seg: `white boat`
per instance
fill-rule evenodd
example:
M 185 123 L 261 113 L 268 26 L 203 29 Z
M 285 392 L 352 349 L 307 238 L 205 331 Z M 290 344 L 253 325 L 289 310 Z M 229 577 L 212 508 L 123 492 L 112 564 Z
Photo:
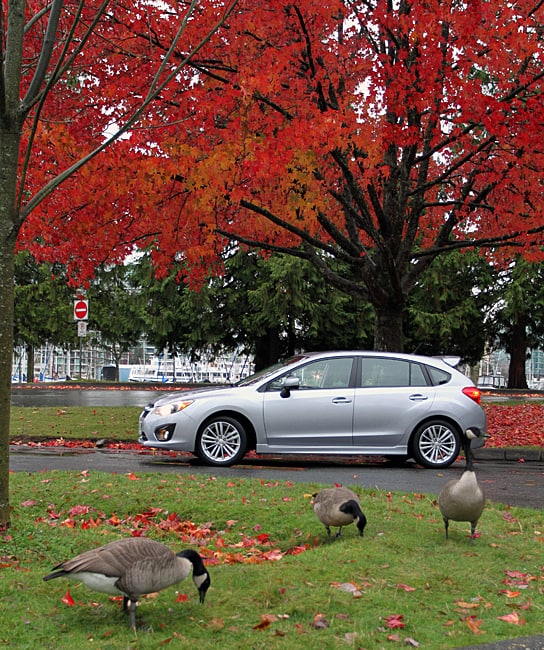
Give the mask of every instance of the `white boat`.
M 253 364 L 247 357 L 241 358 L 235 354 L 231 357 L 225 356 L 219 356 L 212 359 L 203 359 L 193 362 L 184 357 L 165 358 L 161 355 L 152 357 L 149 363 L 131 366 L 128 378 L 128 382 L 177 383 L 233 383 L 253 373 Z

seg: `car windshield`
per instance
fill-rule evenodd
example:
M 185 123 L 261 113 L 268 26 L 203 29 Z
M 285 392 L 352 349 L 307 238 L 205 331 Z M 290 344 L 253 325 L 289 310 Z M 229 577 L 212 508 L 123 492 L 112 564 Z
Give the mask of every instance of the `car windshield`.
M 277 370 L 285 368 L 305 358 L 305 355 L 297 355 L 288 358 L 253 374 L 235 383 L 235 386 L 249 386 L 258 382 L 266 378 L 276 372 Z

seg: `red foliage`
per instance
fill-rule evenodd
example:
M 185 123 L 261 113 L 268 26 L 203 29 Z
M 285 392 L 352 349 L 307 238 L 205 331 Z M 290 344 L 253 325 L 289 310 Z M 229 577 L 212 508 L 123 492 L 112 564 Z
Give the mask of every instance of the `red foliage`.
M 71 25 L 79 3 L 69 0 L 61 16 L 58 35 L 73 34 L 72 43 L 55 42 L 53 65 L 62 52 L 75 61 L 40 107 L 40 120 L 27 122 L 20 150 L 33 138 L 22 208 L 53 178 L 96 147 L 110 130 L 123 123 L 147 94 L 160 65 L 172 80 L 124 138 L 96 157 L 29 214 L 18 243 L 68 265 L 84 279 L 104 259 L 121 260 L 136 246 L 152 246 L 155 263 L 163 269 L 181 253 L 196 276 L 207 268 L 223 245 L 217 227 L 277 245 L 298 246 L 300 232 L 315 237 L 327 247 L 335 230 L 351 244 L 346 250 L 364 265 L 367 250 L 395 241 L 402 242 L 399 258 L 411 259 L 409 248 L 423 254 L 448 240 L 447 227 L 454 237 L 514 237 L 527 254 L 541 255 L 540 239 L 525 234 L 541 226 L 542 121 L 540 35 L 543 8 L 525 0 L 517 2 L 514 10 L 508 0 L 450 4 L 436 0 L 402 3 L 348 3 L 342 0 L 270 1 L 240 0 L 226 27 L 211 38 L 188 65 L 175 72 L 175 66 L 202 40 L 224 12 L 228 2 L 200 3 L 169 61 L 164 56 L 183 20 L 186 4 L 141 2 L 113 3 L 87 40 L 84 31 L 97 15 L 99 1 L 84 2 L 81 24 Z M 24 4 L 30 29 L 25 30 L 23 95 L 33 77 L 32 62 L 39 61 L 47 16 L 45 0 L 29 0 Z M 359 211 L 350 223 L 359 230 L 355 236 L 346 224 L 347 214 Z M 345 188 L 358 186 L 350 201 Z
M 508 447 L 544 447 L 544 403 L 523 403 L 515 406 L 491 404 L 485 406 L 488 419 L 488 432 L 491 436 L 486 443 L 487 447 L 503 448 Z

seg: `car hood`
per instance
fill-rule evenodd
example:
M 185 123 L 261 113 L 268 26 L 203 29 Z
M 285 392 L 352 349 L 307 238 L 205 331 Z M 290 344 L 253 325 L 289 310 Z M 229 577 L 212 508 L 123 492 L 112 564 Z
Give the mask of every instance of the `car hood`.
M 185 390 L 180 389 L 179 391 L 169 393 L 152 402 L 154 406 L 159 406 L 163 404 L 182 399 L 199 399 L 212 396 L 217 396 L 230 393 L 237 388 L 233 386 L 220 386 L 216 387 L 209 387 Z

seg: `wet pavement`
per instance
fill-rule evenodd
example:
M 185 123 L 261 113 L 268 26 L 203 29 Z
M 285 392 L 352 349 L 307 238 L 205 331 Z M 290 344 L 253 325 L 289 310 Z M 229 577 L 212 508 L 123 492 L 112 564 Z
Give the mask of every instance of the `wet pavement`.
M 52 406 L 56 407 L 105 406 L 144 406 L 157 398 L 175 390 L 173 386 L 166 389 L 115 387 L 107 389 L 91 387 L 83 389 L 78 388 L 79 385 L 62 384 L 55 388 L 44 388 L 34 385 L 27 387 L 12 386 L 11 404 L 15 406 L 34 407 Z

